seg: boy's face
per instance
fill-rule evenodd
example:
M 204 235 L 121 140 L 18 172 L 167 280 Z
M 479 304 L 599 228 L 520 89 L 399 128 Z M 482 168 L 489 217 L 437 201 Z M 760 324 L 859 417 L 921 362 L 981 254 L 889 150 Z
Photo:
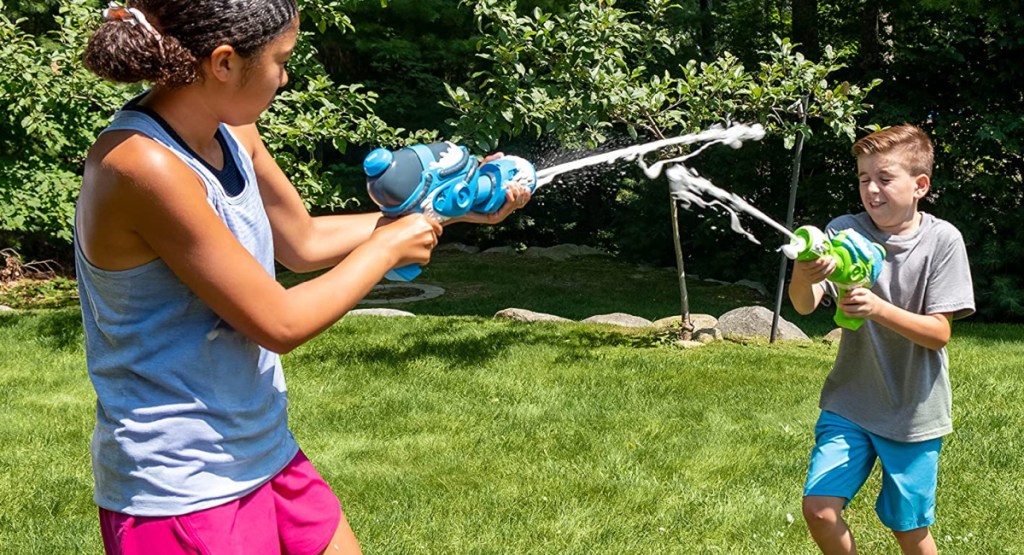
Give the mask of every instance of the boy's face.
M 911 175 L 894 153 L 862 154 L 857 160 L 860 197 L 863 205 L 877 228 L 882 231 L 895 235 L 905 234 L 916 230 L 919 223 L 917 208 L 917 202 L 929 191 L 930 181 L 928 175 Z

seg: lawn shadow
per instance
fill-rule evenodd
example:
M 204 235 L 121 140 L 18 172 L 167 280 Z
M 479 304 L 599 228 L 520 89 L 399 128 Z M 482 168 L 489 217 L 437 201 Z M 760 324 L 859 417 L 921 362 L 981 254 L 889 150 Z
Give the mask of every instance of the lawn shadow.
M 83 345 L 81 310 L 68 308 L 66 309 L 53 309 L 18 311 L 7 313 L 0 313 L 0 329 L 9 329 L 15 334 L 41 339 L 47 346 L 57 350 L 65 350 L 69 348 L 76 348 Z
M 503 359 L 510 348 L 517 345 L 544 346 L 556 346 L 562 350 L 568 348 L 581 351 L 616 345 L 631 345 L 634 340 L 630 335 L 592 326 L 575 326 L 571 334 L 560 328 L 560 324 L 542 323 L 508 322 L 497 325 L 489 322 L 477 323 L 467 318 L 427 317 L 421 319 L 413 329 L 396 330 L 392 340 L 385 344 L 354 341 L 343 349 L 330 350 L 333 354 L 326 354 L 324 349 L 292 354 L 298 363 L 335 361 L 339 363 L 373 364 L 404 368 L 418 359 L 430 358 L 442 360 L 454 367 L 479 367 L 497 359 Z
M 62 350 L 84 347 L 83 324 L 80 310 L 62 309 L 60 310 L 47 310 L 34 320 L 33 330 L 36 336 L 41 338 L 48 345 L 55 349 Z

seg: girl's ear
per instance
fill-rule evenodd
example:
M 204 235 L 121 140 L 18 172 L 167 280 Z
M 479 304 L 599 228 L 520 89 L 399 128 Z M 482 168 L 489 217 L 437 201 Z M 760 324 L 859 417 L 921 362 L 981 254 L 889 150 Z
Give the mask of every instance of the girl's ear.
M 231 73 L 240 70 L 242 63 L 241 59 L 230 45 L 222 45 L 215 48 L 208 59 L 208 66 L 210 77 L 222 82 L 228 82 L 231 78 Z
M 914 199 L 922 199 L 928 192 L 930 189 L 930 177 L 924 174 L 921 174 L 916 178 L 915 182 Z

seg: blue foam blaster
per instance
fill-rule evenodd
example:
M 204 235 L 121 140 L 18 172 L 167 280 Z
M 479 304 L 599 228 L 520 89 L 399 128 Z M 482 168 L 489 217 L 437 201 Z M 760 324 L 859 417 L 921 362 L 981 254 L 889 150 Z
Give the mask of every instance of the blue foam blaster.
M 363 161 L 369 196 L 386 216 L 397 217 L 421 211 L 439 222 L 470 213 L 489 214 L 499 211 L 505 203 L 508 188 L 514 186 L 522 187 L 532 192 L 536 185 L 536 170 L 531 163 L 520 157 L 506 156 L 481 164 L 463 147 L 450 142 L 415 145 L 392 151 L 380 147 L 370 152 Z M 389 270 L 384 278 L 394 281 L 412 281 L 422 272 L 416 263 Z

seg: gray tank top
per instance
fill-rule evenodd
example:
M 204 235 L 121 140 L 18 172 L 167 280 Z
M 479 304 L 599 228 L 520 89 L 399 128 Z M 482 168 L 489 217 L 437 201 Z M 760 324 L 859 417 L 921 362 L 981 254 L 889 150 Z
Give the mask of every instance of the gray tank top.
M 89 375 L 97 395 L 96 421 L 91 446 L 96 502 L 102 508 L 138 516 L 171 516 L 213 507 L 246 495 L 270 479 L 292 459 L 299 449 L 287 426 L 286 388 L 279 358 L 226 325 L 159 259 L 125 271 L 105 271 L 88 262 L 76 238 L 75 251 Z M 228 196 L 208 168 L 177 143 L 156 121 L 141 112 L 119 111 L 106 131 L 135 130 L 162 144 L 190 166 L 206 185 L 208 203 L 245 248 L 273 275 L 274 267 L 272 235 L 256 182 L 251 157 L 225 126 L 221 126 L 229 152 L 245 178 L 245 188 L 235 196 Z

